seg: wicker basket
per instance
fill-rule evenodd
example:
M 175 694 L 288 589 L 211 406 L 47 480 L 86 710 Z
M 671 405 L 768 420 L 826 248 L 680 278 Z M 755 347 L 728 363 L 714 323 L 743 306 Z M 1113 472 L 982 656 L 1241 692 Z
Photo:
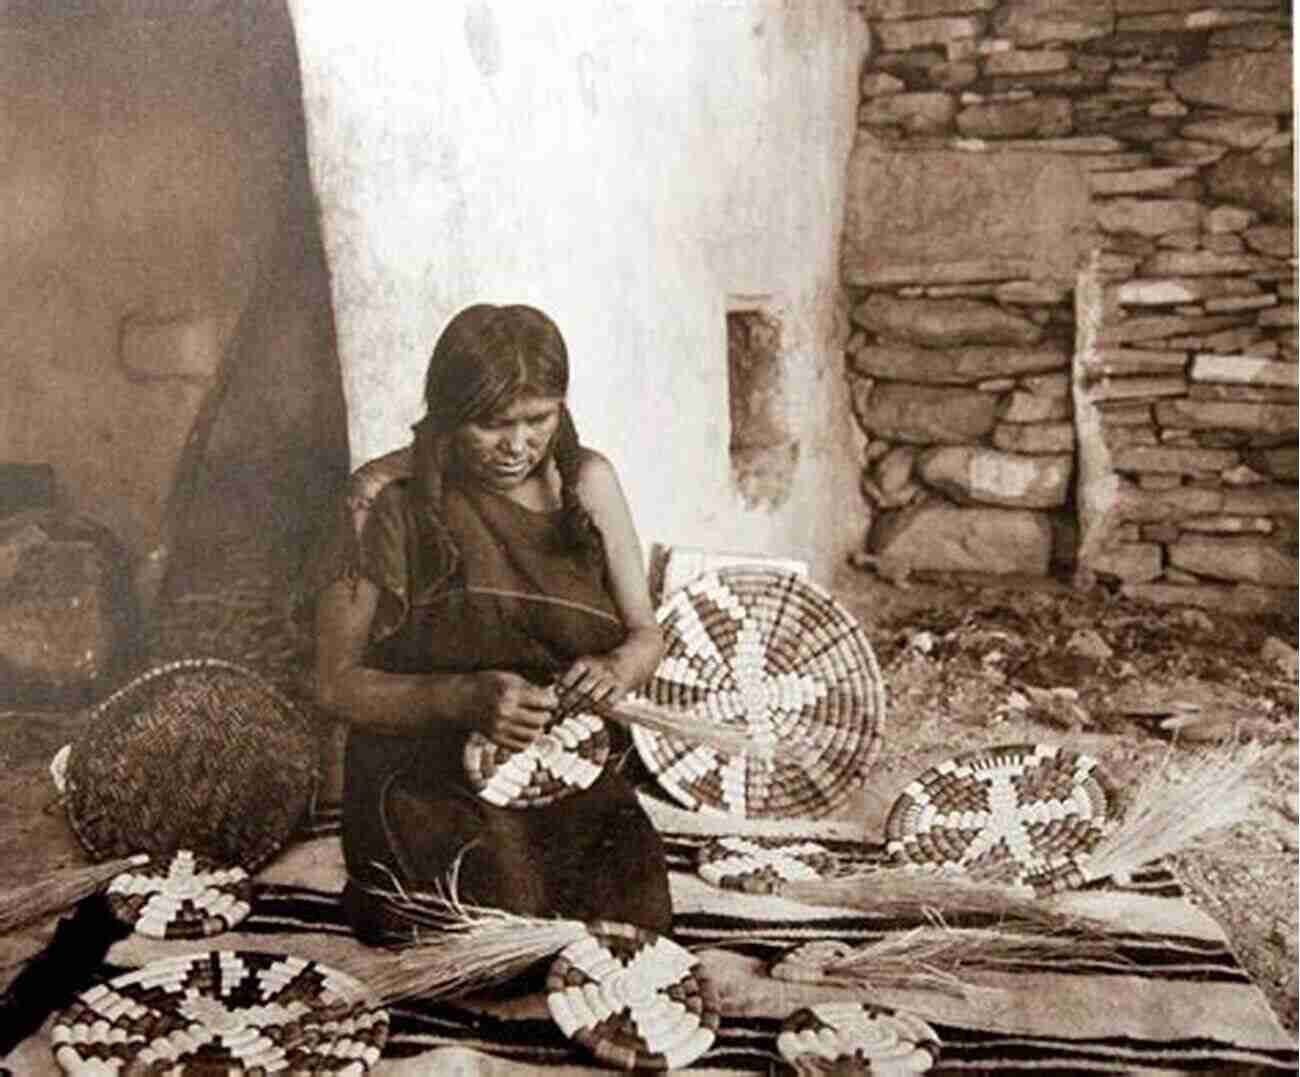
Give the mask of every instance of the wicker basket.
M 696 714 L 700 719 L 733 727 L 781 749 L 773 758 L 750 754 L 735 758 L 640 728 L 633 729 L 634 745 L 662 788 L 682 805 L 756 818 L 820 817 L 837 810 L 863 785 L 867 770 L 880 752 L 885 706 L 883 682 L 871 646 L 857 621 L 824 590 L 798 575 L 760 566 L 736 566 L 703 573 L 670 597 L 657 614 L 667 643 L 665 657 L 643 692 L 652 702 Z
M 318 784 L 319 741 L 311 722 L 279 692 L 249 670 L 219 659 L 202 658 L 173 662 L 140 675 L 94 708 L 82 735 L 73 744 L 67 767 L 66 803 L 69 821 L 79 841 L 95 860 L 144 852 L 166 856 L 184 848 L 213 863 L 256 871 L 284 845 L 309 810 Z

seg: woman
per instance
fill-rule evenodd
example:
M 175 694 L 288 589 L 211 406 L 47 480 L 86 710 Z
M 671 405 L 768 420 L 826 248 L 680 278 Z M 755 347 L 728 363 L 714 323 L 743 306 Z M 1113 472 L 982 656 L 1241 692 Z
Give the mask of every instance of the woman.
M 560 701 L 596 706 L 616 701 L 651 675 L 662 656 L 662 640 L 649 598 L 640 544 L 615 472 L 605 457 L 581 446 L 565 401 L 569 369 L 564 339 L 548 317 L 532 307 L 475 305 L 454 316 L 435 345 L 426 380 L 426 416 L 416 426 L 409 476 L 385 484 L 365 511 L 360 529 L 349 515 L 317 601 L 316 695 L 322 707 L 350 724 L 345 760 L 343 843 L 349 878 L 343 900 L 358 936 L 380 943 L 405 925 L 374 891 L 391 885 L 390 871 L 409 889 L 446 882 L 454 867 L 461 899 L 529 915 L 615 919 L 666 932 L 671 916 L 662 843 L 612 761 L 591 787 L 542 808 L 492 807 L 469 788 L 461 761 L 465 740 L 475 730 L 510 750 L 526 748 L 551 720 Z

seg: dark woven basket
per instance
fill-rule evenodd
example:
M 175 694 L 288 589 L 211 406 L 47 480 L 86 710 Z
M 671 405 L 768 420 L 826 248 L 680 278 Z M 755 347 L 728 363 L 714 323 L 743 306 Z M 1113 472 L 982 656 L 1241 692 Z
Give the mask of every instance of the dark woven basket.
M 219 659 L 202 658 L 174 662 L 148 671 L 107 698 L 91 712 L 86 729 L 73 745 L 68 763 L 66 797 L 68 819 L 78 839 L 94 859 L 146 852 L 165 856 L 184 848 L 213 863 L 256 871 L 286 843 L 310 808 L 319 782 L 319 743 L 312 723 L 277 690 L 246 668 Z

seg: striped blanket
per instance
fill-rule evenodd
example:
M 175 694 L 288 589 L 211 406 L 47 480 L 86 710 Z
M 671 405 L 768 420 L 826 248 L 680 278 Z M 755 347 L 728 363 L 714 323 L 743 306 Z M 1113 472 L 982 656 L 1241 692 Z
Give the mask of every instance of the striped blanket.
M 869 1000 L 915 1011 L 933 1026 L 944 1043 L 940 1072 L 1295 1072 L 1297 1049 L 1234 957 L 1215 923 L 1185 900 L 1171 874 L 1152 867 L 1123 888 L 1081 890 L 1056 899 L 1065 906 L 1113 924 L 1120 961 L 1081 960 L 1064 954 L 1001 974 L 979 976 L 983 989 L 967 999 L 902 990 L 871 992 Z M 696 951 L 719 996 L 723 1017 L 716 1044 L 689 1069 L 703 1073 L 774 1072 L 781 1065 L 774 1042 L 781 1020 L 801 1006 L 854 996 L 842 988 L 777 981 L 764 973 L 774 956 L 804 940 L 834 938 L 862 944 L 918 925 L 919 918 L 867 916 L 851 910 L 800 904 L 782 898 L 716 890 L 693 873 L 695 850 L 709 837 L 707 825 L 693 824 L 694 833 L 667 831 L 675 909 L 674 939 Z M 390 1036 L 376 1075 L 455 1074 L 510 1077 L 540 1070 L 559 1075 L 596 1072 L 550 1020 L 541 995 L 502 1000 L 392 1006 Z M 343 922 L 338 897 L 344 878 L 335 821 L 324 817 L 306 838 L 260 875 L 253 914 L 234 931 L 204 943 L 164 942 L 131 935 L 110 949 L 105 975 L 174 954 L 210 948 L 287 952 L 345 969 L 364 953 Z M 57 1074 L 46 1026 L 3 1062 L 16 1074 Z M 835 831 L 810 826 L 800 835 L 834 841 Z

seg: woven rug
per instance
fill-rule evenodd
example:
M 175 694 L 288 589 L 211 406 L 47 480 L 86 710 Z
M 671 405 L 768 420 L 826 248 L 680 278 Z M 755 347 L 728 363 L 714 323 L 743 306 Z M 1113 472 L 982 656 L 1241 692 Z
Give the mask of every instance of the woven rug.
M 1090 887 L 1053 899 L 1069 908 L 1113 923 L 1123 960 L 1114 964 L 1057 956 L 1002 975 L 980 977 L 991 988 L 976 1003 L 919 992 L 885 991 L 858 994 L 838 988 L 773 981 L 763 971 L 784 949 L 812 939 L 835 938 L 859 945 L 918 925 L 918 919 L 870 917 L 848 910 L 799 904 L 779 897 L 713 888 L 694 872 L 700 847 L 717 836 L 698 823 L 694 834 L 666 831 L 676 914 L 672 939 L 700 954 L 702 965 L 716 987 L 721 1018 L 715 1042 L 688 1070 L 703 1073 L 780 1072 L 776 1041 L 784 1019 L 802 1007 L 855 999 L 916 1013 L 943 1041 L 942 1063 L 931 1073 L 1082 1072 L 1296 1072 L 1297 1050 L 1229 949 L 1217 925 L 1185 900 L 1172 876 L 1158 867 L 1142 872 L 1124 889 Z M 384 1056 L 372 1071 L 380 1077 L 411 1074 L 521 1075 L 602 1073 L 553 1023 L 541 992 L 508 1001 L 394 1005 Z M 161 940 L 132 935 L 109 949 L 104 978 L 164 957 L 213 947 L 286 953 L 342 968 L 364 951 L 346 929 L 338 898 L 343 878 L 336 819 L 319 818 L 314 831 L 275 860 L 257 879 L 252 912 L 235 930 L 205 941 Z M 58 1075 L 50 1044 L 51 1021 L 0 1063 L 16 1074 Z M 779 833 L 823 842 L 843 836 L 832 825 L 810 823 L 795 836 L 787 825 Z M 682 822 L 683 812 L 666 812 L 656 822 Z

